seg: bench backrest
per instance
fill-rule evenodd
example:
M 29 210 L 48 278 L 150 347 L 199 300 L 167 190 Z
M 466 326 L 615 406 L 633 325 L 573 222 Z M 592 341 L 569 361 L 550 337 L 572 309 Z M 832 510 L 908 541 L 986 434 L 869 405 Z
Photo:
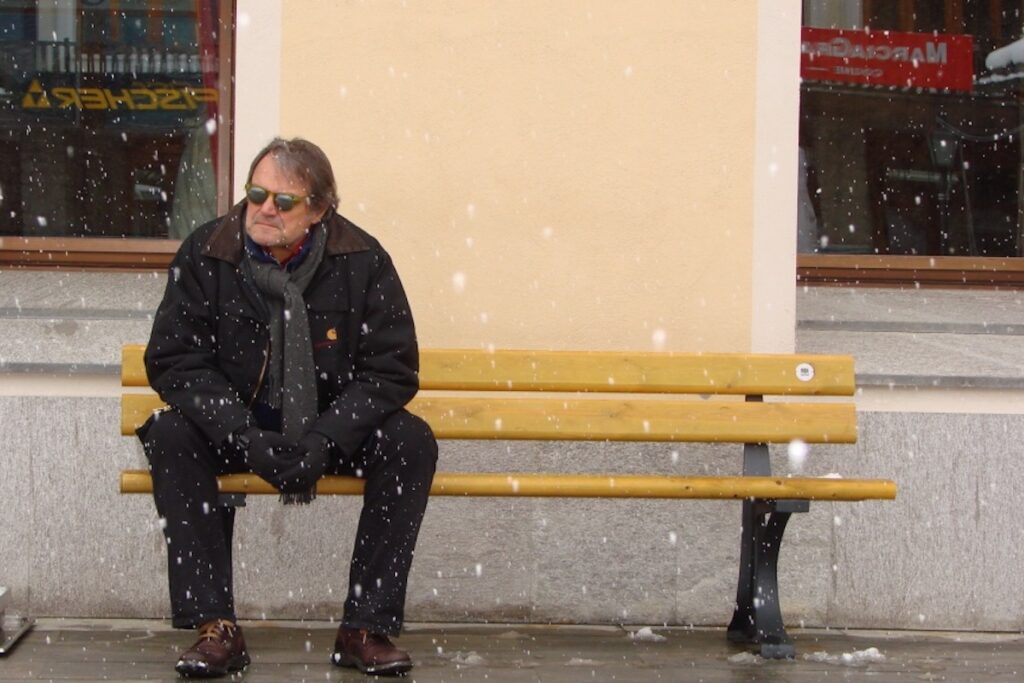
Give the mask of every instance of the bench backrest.
M 421 350 L 421 391 L 408 408 L 429 422 L 439 439 L 504 439 L 784 443 L 797 439 L 812 443 L 854 443 L 857 436 L 856 413 L 853 401 L 832 399 L 808 401 L 807 397 L 850 397 L 856 391 L 852 356 L 784 354 L 539 351 L 535 350 Z M 122 355 L 122 434 L 130 434 L 163 402 L 149 389 L 143 362 L 144 345 L 127 345 Z

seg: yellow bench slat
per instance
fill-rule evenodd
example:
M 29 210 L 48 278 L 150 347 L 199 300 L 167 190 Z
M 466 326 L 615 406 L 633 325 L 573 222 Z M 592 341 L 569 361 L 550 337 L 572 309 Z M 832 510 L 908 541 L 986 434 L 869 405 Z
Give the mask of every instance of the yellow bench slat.
M 425 389 L 653 393 L 778 394 L 801 395 L 852 395 L 855 385 L 852 358 L 847 356 L 818 356 L 751 354 L 720 354 L 571 351 L 526 351 L 500 350 L 495 352 L 432 349 L 421 352 L 421 382 Z M 813 377 L 803 380 L 798 378 L 797 368 L 801 363 L 813 368 Z
M 431 496 L 518 497 L 729 499 L 758 498 L 851 501 L 896 498 L 896 484 L 888 480 L 735 476 L 715 477 L 693 477 L 646 475 L 606 475 L 503 473 L 442 473 L 435 475 Z M 225 493 L 277 494 L 276 489 L 254 474 L 232 474 L 218 477 L 220 490 Z M 317 488 L 319 495 L 358 495 L 362 493 L 364 481 L 353 477 L 331 475 L 321 479 Z M 152 492 L 152 481 L 149 473 L 142 469 L 121 472 L 120 491 L 127 494 Z
M 759 402 L 638 399 L 621 400 L 607 399 L 509 398 L 490 396 L 470 398 L 419 395 L 408 405 L 409 410 L 425 419 L 440 439 L 497 439 L 732 442 L 786 443 L 798 438 L 809 443 L 856 443 L 857 433 L 855 405 L 847 403 L 763 403 Z M 122 399 L 122 434 L 129 435 L 163 404 L 157 395 L 151 394 L 125 394 Z
M 423 349 L 421 353 L 421 388 L 429 390 L 600 392 L 629 393 L 691 393 L 793 395 L 853 395 L 855 388 L 853 357 L 800 354 L 684 353 L 563 351 Z M 128 345 L 122 351 L 122 382 L 124 386 L 148 386 L 143 360 L 144 345 Z M 798 376 L 798 366 L 805 372 Z
M 144 358 L 145 345 L 123 345 L 121 353 L 121 385 L 127 387 L 145 387 L 149 386 L 143 358 Z

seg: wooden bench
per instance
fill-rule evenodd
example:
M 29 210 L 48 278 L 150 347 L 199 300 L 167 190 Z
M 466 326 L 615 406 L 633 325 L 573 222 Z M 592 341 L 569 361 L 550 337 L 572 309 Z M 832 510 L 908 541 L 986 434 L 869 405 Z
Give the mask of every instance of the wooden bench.
M 742 501 L 742 530 L 737 598 L 727 637 L 732 641 L 759 644 L 762 657 L 794 657 L 795 649 L 784 627 L 779 604 L 776 571 L 780 544 L 791 513 L 808 511 L 811 500 L 848 501 L 895 498 L 896 484 L 889 480 L 772 476 L 768 444 L 856 442 L 857 416 L 852 400 L 810 400 L 814 397 L 852 396 L 855 389 L 853 357 L 844 356 L 622 352 L 427 350 L 421 352 L 421 391 L 408 408 L 428 421 L 439 439 L 636 441 L 641 442 L 729 442 L 743 445 L 742 473 L 735 476 L 697 476 L 497 472 L 489 473 L 437 472 L 431 491 L 433 496 L 476 496 L 733 499 Z M 122 434 L 129 435 L 163 402 L 149 389 L 142 359 L 144 346 L 133 345 L 123 348 Z M 276 494 L 272 487 L 254 474 L 235 474 L 220 477 L 221 494 Z M 327 476 L 318 485 L 318 494 L 361 494 L 363 481 L 351 477 Z M 147 470 L 122 472 L 122 493 L 150 493 L 152 484 Z

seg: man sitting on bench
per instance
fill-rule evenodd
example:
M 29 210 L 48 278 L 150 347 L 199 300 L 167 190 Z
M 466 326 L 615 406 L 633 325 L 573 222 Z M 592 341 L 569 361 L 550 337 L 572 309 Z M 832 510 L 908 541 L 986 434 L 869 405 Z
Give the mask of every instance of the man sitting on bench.
M 283 503 L 310 503 L 323 473 L 352 474 L 367 480 L 350 569 L 349 588 L 332 658 L 335 664 L 378 674 L 401 674 L 412 668 L 411 657 L 388 640 L 402 627 L 407 579 L 437 460 L 437 444 L 427 423 L 403 409 L 418 390 L 418 349 L 409 304 L 391 260 L 377 240 L 335 212 L 338 197 L 333 172 L 324 151 L 307 141 L 275 139 L 256 156 L 249 170 L 245 198 L 226 215 L 203 226 L 184 241 L 174 259 L 144 359 L 150 383 L 170 408 L 155 414 L 137 431 L 150 461 L 156 506 L 166 537 L 173 626 L 199 629 L 199 640 L 179 658 L 175 668 L 183 676 L 212 677 L 243 669 L 250 661 L 233 607 L 231 550 L 235 508 L 218 500 L 217 474 L 252 471 L 279 489 Z

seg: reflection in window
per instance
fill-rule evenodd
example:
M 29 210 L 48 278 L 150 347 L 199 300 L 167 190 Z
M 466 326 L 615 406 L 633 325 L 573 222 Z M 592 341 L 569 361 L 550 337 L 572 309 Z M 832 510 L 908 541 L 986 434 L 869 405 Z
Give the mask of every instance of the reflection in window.
M 1023 160 L 1021 95 L 1024 82 L 1024 52 L 1022 4 L 998 0 L 987 2 L 908 0 L 804 0 L 800 140 L 801 171 L 799 243 L 801 252 L 994 256 L 1024 256 L 1024 210 L 1020 204 Z
M 41 236 L 180 238 L 216 214 L 219 65 L 218 4 L 212 0 L 0 0 L 0 235 Z

